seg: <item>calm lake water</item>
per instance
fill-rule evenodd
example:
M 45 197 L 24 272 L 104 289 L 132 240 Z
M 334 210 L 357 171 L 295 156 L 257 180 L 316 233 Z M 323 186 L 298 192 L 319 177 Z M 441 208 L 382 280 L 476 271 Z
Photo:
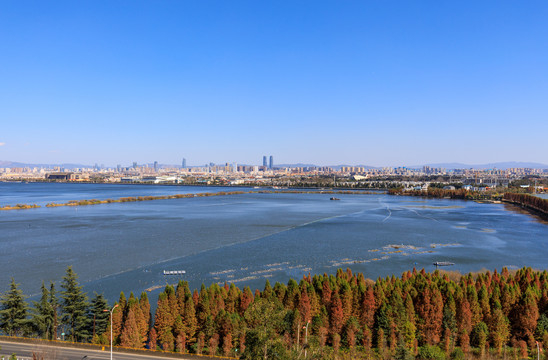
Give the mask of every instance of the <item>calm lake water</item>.
M 264 287 L 265 280 L 286 282 L 290 277 L 299 278 L 308 273 L 335 273 L 338 268 L 351 268 L 373 279 L 401 273 L 414 267 L 434 270 L 433 261 L 448 261 L 456 264 L 445 269 L 463 272 L 528 266 L 546 270 L 548 253 L 548 226 L 534 217 L 502 204 L 483 204 L 467 201 L 391 196 L 383 194 L 365 195 L 337 195 L 341 201 L 330 201 L 330 194 L 253 194 L 109 204 L 92 206 L 45 208 L 0 212 L 0 291 L 6 291 L 12 276 L 27 295 L 37 294 L 42 281 L 60 281 L 68 265 L 72 265 L 89 294 L 101 291 L 112 302 L 118 298 L 120 291 L 139 293 L 144 290 L 177 282 L 178 278 L 162 276 L 162 270 L 186 270 L 185 278 L 194 289 L 202 284 L 233 282 L 239 286 Z M 91 198 L 101 199 L 131 196 L 227 191 L 235 190 L 224 188 L 89 184 L 48 184 L 0 183 L 0 206 L 19 203 L 44 205 L 48 203 Z M 157 290 L 152 290 L 151 302 L 155 302 Z

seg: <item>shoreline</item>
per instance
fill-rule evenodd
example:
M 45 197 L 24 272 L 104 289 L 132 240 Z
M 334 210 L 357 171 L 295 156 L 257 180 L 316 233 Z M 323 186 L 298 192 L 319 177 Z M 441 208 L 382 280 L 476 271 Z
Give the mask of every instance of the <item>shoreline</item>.
M 518 207 L 531 215 L 538 217 L 543 220 L 548 220 L 548 210 L 543 210 L 548 208 L 548 199 L 533 196 L 529 194 L 512 193 L 496 194 L 484 194 L 477 192 L 468 192 L 460 190 L 447 190 L 437 189 L 434 191 L 422 191 L 416 190 L 404 192 L 401 190 L 389 190 L 387 194 L 397 196 L 414 196 L 428 198 L 447 199 L 466 200 L 470 200 L 480 204 L 486 203 L 489 204 L 510 204 Z
M 537 209 L 518 203 L 504 200 L 503 199 L 501 203 L 511 205 L 517 207 L 527 213 L 532 215 L 537 216 L 546 221 L 548 220 L 548 213 L 546 213 Z

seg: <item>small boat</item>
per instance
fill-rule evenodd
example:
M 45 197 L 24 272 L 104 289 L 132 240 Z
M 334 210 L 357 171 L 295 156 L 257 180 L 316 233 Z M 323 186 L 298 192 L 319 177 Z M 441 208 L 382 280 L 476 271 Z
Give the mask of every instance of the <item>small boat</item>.
M 186 274 L 186 271 L 184 270 L 163 270 L 163 275 L 182 275 Z
M 340 200 L 340 199 L 335 197 L 331 197 L 330 200 Z
M 455 265 L 454 263 L 450 262 L 441 261 L 437 261 L 432 264 L 436 266 L 436 267 L 441 266 L 448 266 Z

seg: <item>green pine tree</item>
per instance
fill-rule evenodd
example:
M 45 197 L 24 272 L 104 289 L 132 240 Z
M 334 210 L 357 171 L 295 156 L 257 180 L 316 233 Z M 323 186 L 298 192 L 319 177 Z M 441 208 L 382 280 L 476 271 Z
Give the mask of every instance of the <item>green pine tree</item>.
M 10 289 L 0 297 L 0 329 L 6 334 L 10 336 L 16 336 L 21 334 L 27 330 L 28 325 L 27 312 L 28 306 L 24 299 L 25 298 L 22 292 L 18 287 L 13 278 L 11 280 Z
M 53 315 L 52 324 L 52 331 L 49 338 L 54 340 L 57 339 L 58 335 L 58 315 L 60 306 L 56 293 L 55 286 L 53 282 L 51 282 L 50 285 L 49 295 L 49 299 L 48 300 L 52 310 L 52 317 Z
M 95 293 L 95 295 L 91 302 L 90 308 L 88 313 L 89 325 L 88 333 L 94 336 L 99 336 L 105 332 L 109 324 L 110 318 L 109 320 L 110 313 L 103 310 L 109 310 L 110 308 L 107 301 L 102 294 Z
M 32 309 L 31 320 L 34 330 L 38 335 L 40 337 L 48 339 L 51 339 L 53 331 L 54 323 L 54 309 L 50 301 L 50 292 L 42 281 L 41 292 L 41 297 L 39 301 L 33 301 L 34 308 Z
M 61 293 L 61 297 L 62 301 L 61 305 L 62 315 L 62 323 L 67 326 L 66 332 L 72 342 L 85 340 L 89 337 L 88 326 L 88 318 L 87 316 L 88 302 L 86 294 L 82 292 L 82 287 L 78 283 L 76 273 L 73 271 L 71 266 L 68 266 L 67 272 L 62 281 L 61 286 L 64 289 Z

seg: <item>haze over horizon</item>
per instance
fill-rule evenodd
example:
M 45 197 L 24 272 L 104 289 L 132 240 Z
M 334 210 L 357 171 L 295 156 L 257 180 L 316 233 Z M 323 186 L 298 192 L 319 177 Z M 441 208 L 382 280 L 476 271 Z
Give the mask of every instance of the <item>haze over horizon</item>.
M 375 166 L 400 166 L 453 162 L 476 164 L 516 161 L 547 164 L 548 48 L 544 45 L 548 34 L 548 3 L 541 1 L 518 3 L 510 1 L 441 3 L 437 2 L 335 2 L 319 1 L 260 3 L 250 1 L 150 2 L 145 1 L 119 2 L 95 1 L 72 2 L 6 1 L 0 3 L 0 79 L 0 120 L 0 160 L 35 163 L 129 164 L 133 162 L 179 164 L 184 156 L 192 166 L 213 162 L 259 163 L 262 155 L 274 155 L 275 163 L 360 164 Z
M 456 169 L 497 169 L 502 170 L 510 168 L 525 168 L 548 169 L 548 164 L 532 162 L 503 162 L 479 164 L 448 163 L 436 163 L 406 164 L 404 167 L 411 169 L 417 169 L 426 166 L 434 168 L 443 168 L 447 170 Z M 93 164 L 71 163 L 24 163 L 0 160 L 0 168 L 29 167 L 53 167 L 62 166 L 66 170 L 78 168 L 90 168 L 96 165 L 101 167 L 110 168 L 116 168 L 118 165 Z M 294 162 L 296 163 L 274 164 L 274 168 L 293 167 L 326 166 L 335 168 L 337 169 L 344 166 L 351 166 L 373 168 L 395 168 L 403 166 L 392 166 L 388 165 L 378 166 L 371 166 L 367 164 L 357 163 L 350 163 L 340 162 L 336 164 L 318 164 Z M 216 165 L 222 165 L 226 163 L 250 166 L 263 164 L 259 163 L 247 163 L 224 162 L 220 163 L 213 163 Z M 181 164 L 173 164 L 157 163 L 163 167 L 181 167 Z M 148 166 L 153 167 L 155 163 L 142 163 L 136 162 L 138 166 Z M 187 163 L 187 167 L 202 167 L 208 164 L 199 164 L 195 165 Z M 130 167 L 130 164 L 117 164 L 123 167 Z

